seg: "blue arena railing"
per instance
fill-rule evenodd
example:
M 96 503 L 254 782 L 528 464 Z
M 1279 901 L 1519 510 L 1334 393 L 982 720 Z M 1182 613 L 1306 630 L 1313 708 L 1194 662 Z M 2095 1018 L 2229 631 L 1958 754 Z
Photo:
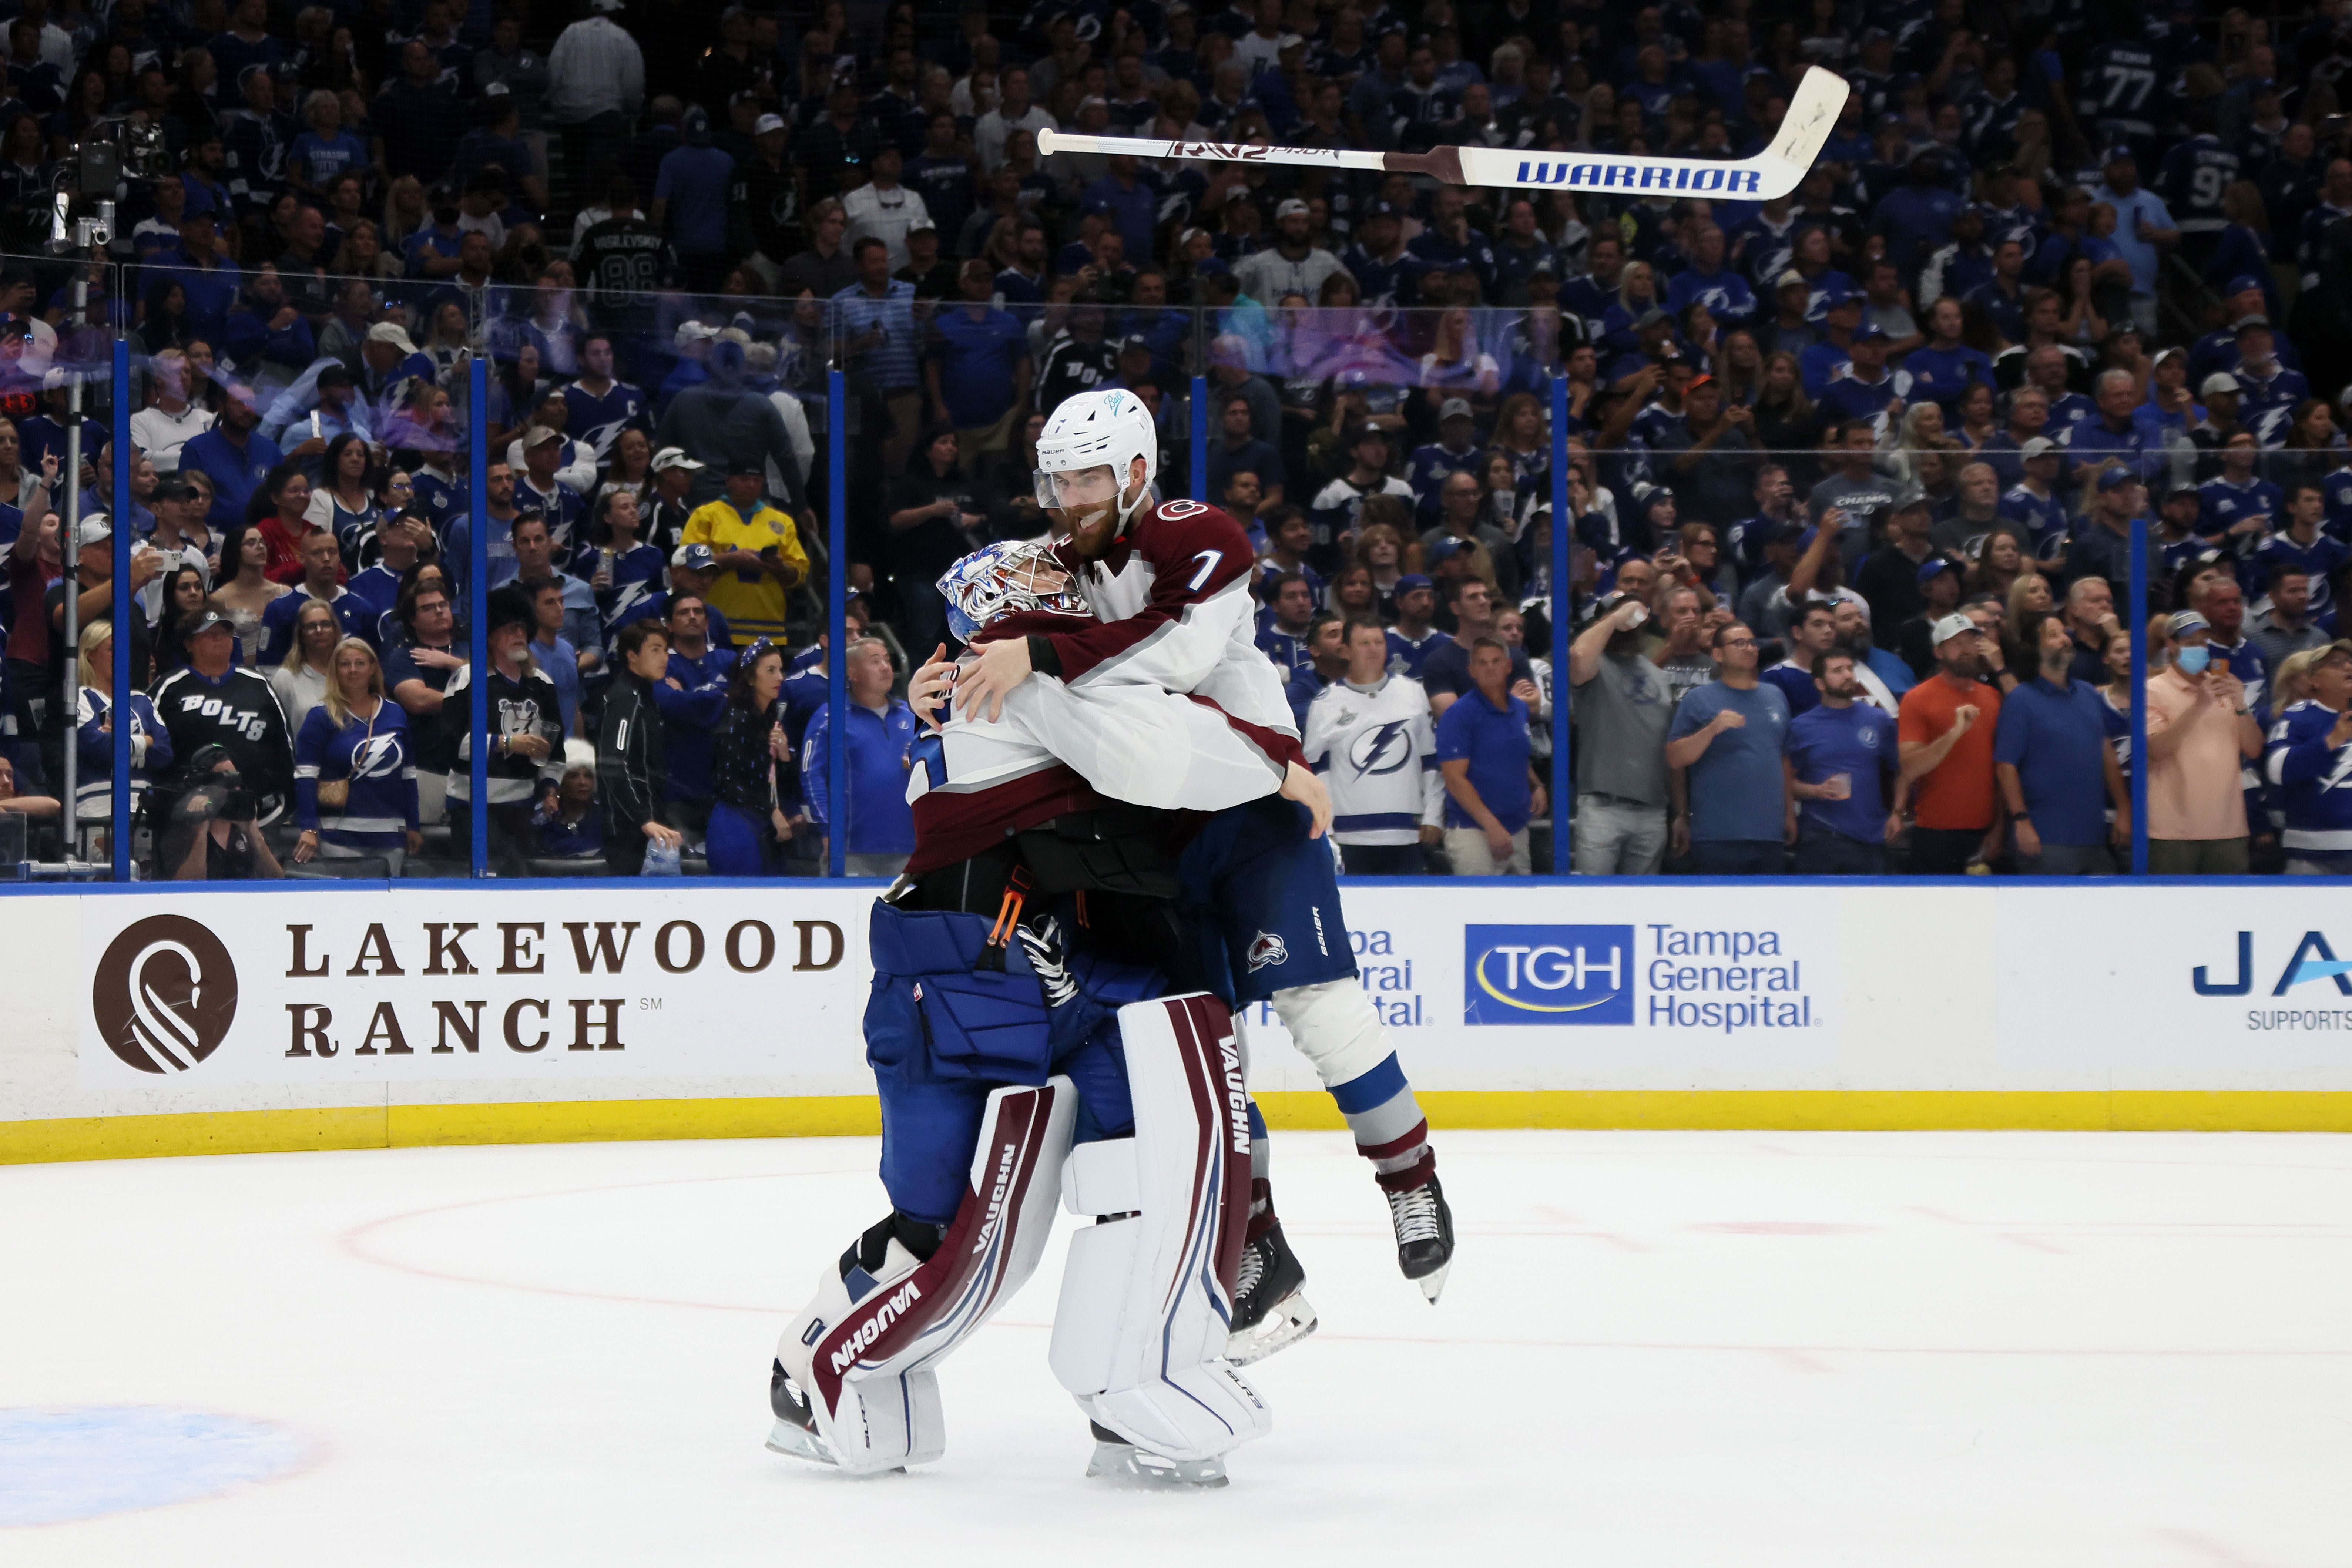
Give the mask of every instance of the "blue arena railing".
M 823 873 L 843 877 L 855 802 L 849 799 L 845 705 L 851 554 L 866 530 L 853 527 L 852 497 L 862 505 L 872 476 L 861 471 L 853 489 L 850 463 L 873 439 L 856 440 L 850 381 L 835 352 L 838 333 L 803 324 L 798 339 L 806 353 L 779 383 L 814 414 L 821 395 L 824 422 L 826 575 L 822 619 L 830 637 L 825 667 L 834 695 L 826 715 L 831 814 Z M 1560 878 L 1572 872 L 1575 789 L 1573 691 L 1567 667 L 1577 627 L 1568 604 L 1580 552 L 1570 497 L 1570 384 L 1556 370 L 1532 377 L 1522 348 L 1518 388 L 1535 388 L 1550 415 L 1550 537 L 1547 565 L 1553 593 L 1548 630 L 1553 673 L 1549 786 L 1553 830 L 1549 873 Z M 464 424 L 451 433 L 464 468 L 466 509 L 472 520 L 461 599 L 470 658 L 487 669 L 490 546 L 486 476 L 498 384 L 490 354 L 476 353 L 463 373 Z M 1352 373 L 1408 399 L 1437 395 L 1407 380 L 1412 363 L 1396 348 L 1412 335 L 1401 326 L 1392 337 L 1325 335 L 1311 345 L 1311 321 L 1297 331 L 1278 323 L 1264 342 L 1243 345 L 1270 356 L 1257 373 L 1279 384 L 1289 371 L 1333 380 Z M 134 465 L 131 416 L 152 372 L 128 335 L 127 296 L 119 284 L 110 287 L 114 329 L 102 361 L 90 333 L 59 363 L 95 387 L 99 374 L 108 375 L 113 455 L 110 477 L 120 521 L 131 516 Z M 1196 317 L 1189 364 L 1168 385 L 1187 387 L 1185 479 L 1192 495 L 1209 500 L 1211 421 L 1207 346 L 1216 336 L 1204 311 Z M 470 747 L 468 842 L 450 847 L 474 878 L 511 868 L 492 862 L 488 800 L 488 743 L 494 719 L 486 679 L 470 682 L 470 729 L 486 742 Z M 124 883 L 133 878 L 135 816 L 130 725 L 119 716 L 111 735 L 107 865 L 89 869 Z M 2131 704 L 2131 871 L 2147 876 L 2147 692 L 2137 683 Z M 2143 521 L 2130 539 L 2129 636 L 2135 669 L 2146 670 L 2151 642 L 2162 634 L 2147 611 L 2154 549 Z M 127 717 L 132 697 L 133 596 L 126 590 L 114 597 L 111 667 L 105 676 L 116 714 Z M 118 525 L 111 542 L 115 580 L 129 584 L 137 531 Z M 1478 337 L 1491 346 L 1506 342 L 1510 311 L 1493 311 Z M 767 302 L 746 301 L 736 321 L 751 320 L 761 335 L 780 330 L 758 312 Z M 78 839 L 78 807 L 66 802 L 68 845 Z M 794 329 L 787 323 L 779 341 L 791 348 Z

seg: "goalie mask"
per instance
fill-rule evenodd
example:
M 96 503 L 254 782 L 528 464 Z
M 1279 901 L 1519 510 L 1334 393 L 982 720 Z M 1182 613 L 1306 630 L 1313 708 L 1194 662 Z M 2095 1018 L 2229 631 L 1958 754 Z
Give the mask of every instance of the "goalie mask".
M 998 542 L 960 560 L 935 584 L 945 599 L 950 630 L 960 642 L 970 644 L 986 626 L 1009 614 L 1039 611 L 1090 619 L 1089 609 L 1069 574 L 1046 546 L 1034 542 Z
M 1113 508 L 1122 529 L 1137 510 L 1149 505 L 1158 465 L 1158 435 L 1150 411 L 1134 393 L 1121 388 L 1075 394 L 1058 405 L 1039 436 L 1036 447 L 1035 494 L 1039 505 L 1047 510 L 1086 518 Z M 1144 460 L 1143 483 L 1132 503 L 1122 500 L 1137 457 Z

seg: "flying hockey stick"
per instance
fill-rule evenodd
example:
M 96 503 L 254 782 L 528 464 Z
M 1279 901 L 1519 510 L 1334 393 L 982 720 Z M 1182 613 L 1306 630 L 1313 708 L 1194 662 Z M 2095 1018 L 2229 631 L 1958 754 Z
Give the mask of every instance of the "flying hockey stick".
M 1843 79 L 1815 66 L 1802 78 L 1772 142 L 1758 157 L 1738 161 L 1532 152 L 1475 146 L 1440 147 L 1423 154 L 1085 135 L 1042 128 L 1036 137 L 1039 153 L 1078 153 L 1125 154 L 1147 158 L 1237 162 L 1425 174 L 1460 186 L 1682 193 L 1768 201 L 1790 194 L 1809 173 L 1835 124 L 1850 90 Z

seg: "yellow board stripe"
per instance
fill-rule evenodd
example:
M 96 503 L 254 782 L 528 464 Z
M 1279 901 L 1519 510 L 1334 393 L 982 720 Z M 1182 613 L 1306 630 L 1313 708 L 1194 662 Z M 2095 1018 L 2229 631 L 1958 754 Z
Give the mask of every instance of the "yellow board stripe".
M 1526 1091 L 1422 1091 L 1418 1100 L 1436 1129 L 1906 1131 L 1934 1130 L 2352 1131 L 2352 1093 L 2291 1091 L 2147 1091 L 2082 1092 L 1874 1090 L 1533 1090 Z M 345 1149 L 609 1141 L 873 1135 L 880 1131 L 878 1103 L 870 1096 L 481 1103 L 191 1113 L 0 1122 L 0 1163 Z M 1346 1123 L 1327 1094 L 1276 1091 L 1257 1097 L 1270 1128 L 1342 1131 Z

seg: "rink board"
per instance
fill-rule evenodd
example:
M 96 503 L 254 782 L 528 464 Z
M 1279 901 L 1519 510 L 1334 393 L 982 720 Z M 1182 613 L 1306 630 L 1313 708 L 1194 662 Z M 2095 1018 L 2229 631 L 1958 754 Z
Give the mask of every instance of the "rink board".
M 2352 902 L 2327 884 L 1759 882 L 1675 880 L 1366 882 L 1347 888 L 1348 943 L 1434 1124 L 1454 1127 L 2352 1130 Z M 837 1135 L 878 1128 L 857 1026 L 870 981 L 865 927 L 876 885 L 693 883 L 361 884 L 37 893 L 0 898 L 0 1162 L 215 1152 L 611 1139 Z M 1254 1086 L 1276 1126 L 1338 1127 L 1339 1117 L 1268 1008 L 1249 1015 Z M 1275 980 L 1295 957 L 1276 945 L 1265 959 Z

